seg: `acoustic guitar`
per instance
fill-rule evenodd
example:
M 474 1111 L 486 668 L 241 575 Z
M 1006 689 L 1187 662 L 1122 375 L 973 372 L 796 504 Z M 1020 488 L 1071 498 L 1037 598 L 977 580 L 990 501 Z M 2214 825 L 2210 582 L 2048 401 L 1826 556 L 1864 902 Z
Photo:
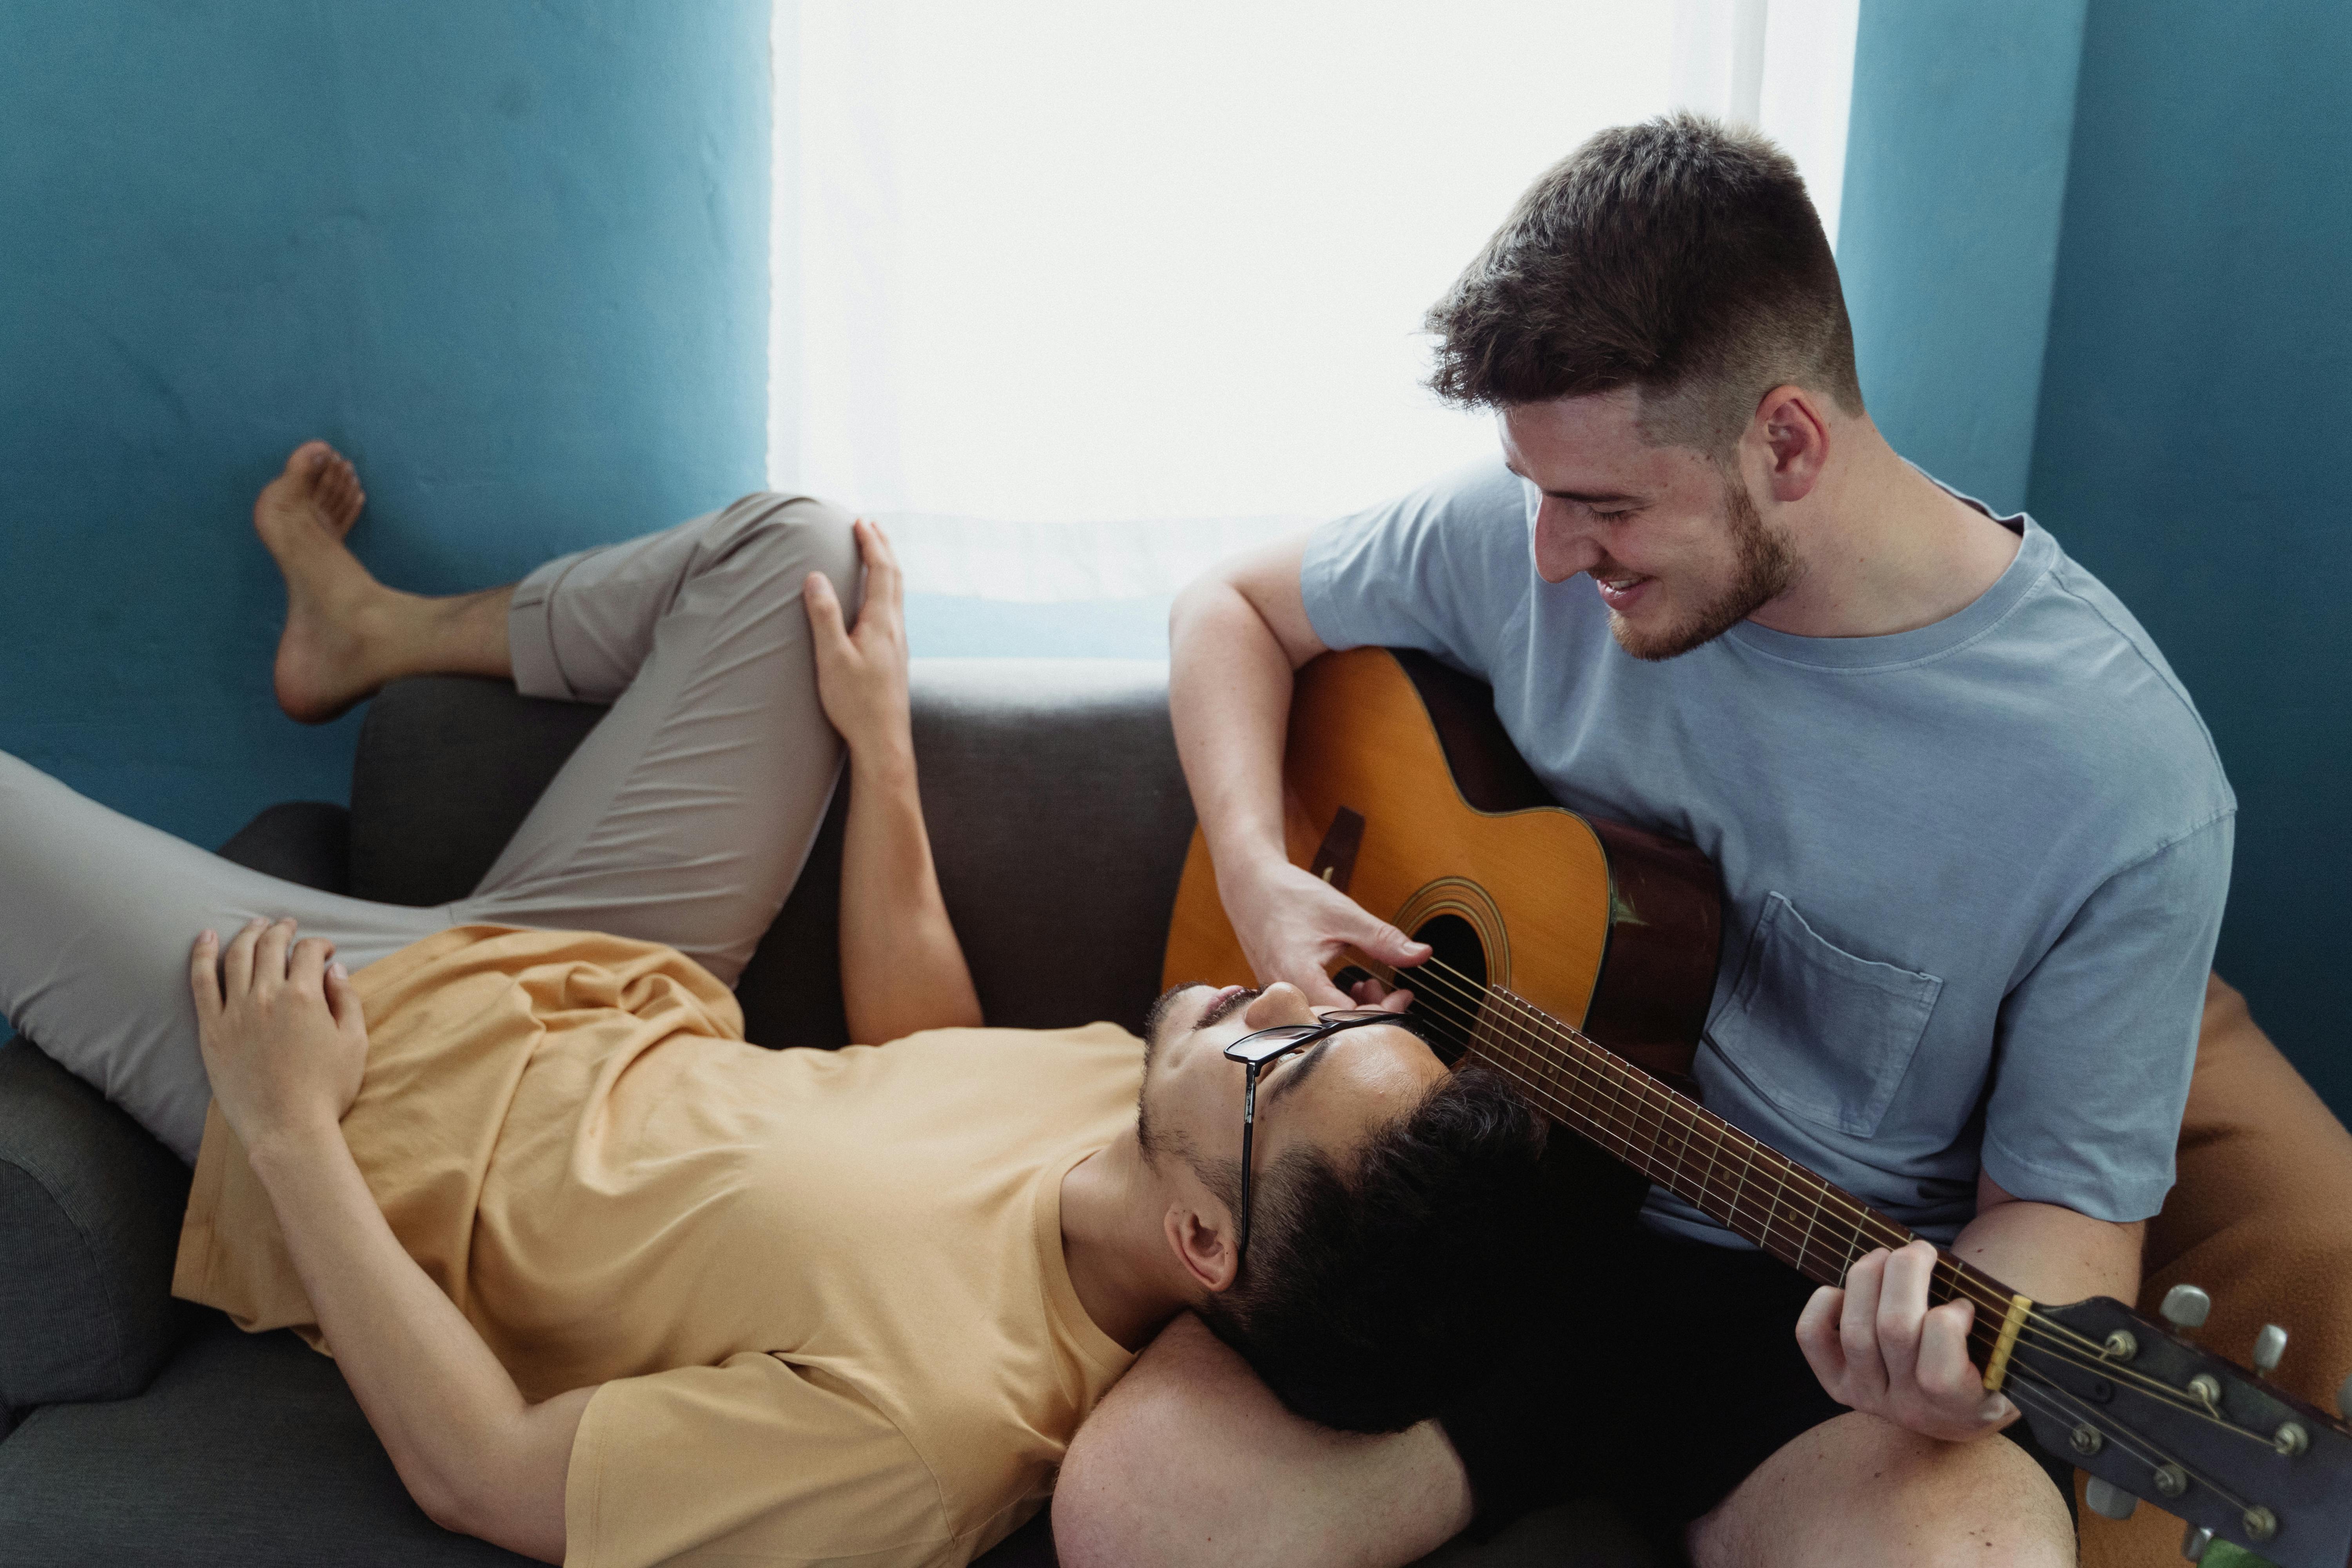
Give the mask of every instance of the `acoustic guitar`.
M 1559 808 L 1501 731 L 1487 688 L 1419 654 L 1370 648 L 1324 656 L 1299 671 L 1284 770 L 1289 857 L 1435 951 L 1430 961 L 1401 973 L 1358 954 L 1335 977 L 1410 985 L 1422 1028 L 1451 1065 L 1476 1062 L 1506 1077 L 1556 1122 L 1817 1282 L 1837 1286 L 1862 1255 L 1916 1239 L 1907 1228 L 1703 1108 L 1686 1077 L 1712 993 L 1720 941 L 1720 879 L 1693 847 Z M 2035 1301 L 1945 1251 L 1932 1274 L 1931 1302 L 1974 1301 L 1969 1349 L 1989 1389 L 2008 1393 L 2045 1447 L 2076 1458 L 2092 1508 L 2120 1518 L 2145 1498 L 2189 1521 L 2188 1557 L 2221 1539 L 2285 1568 L 2344 1568 L 2352 1555 L 2352 1428 L 2186 1338 L 2210 1305 L 2201 1290 L 2176 1286 L 2158 1322 L 2106 1297 L 2057 1306 Z M 1172 918 L 1162 983 L 1254 984 L 1255 978 L 1224 915 L 1203 838 L 1195 831 Z M 2275 1366 L 2284 1336 L 2255 1348 L 2257 1366 Z M 2337 1398 L 2352 1416 L 2352 1377 Z

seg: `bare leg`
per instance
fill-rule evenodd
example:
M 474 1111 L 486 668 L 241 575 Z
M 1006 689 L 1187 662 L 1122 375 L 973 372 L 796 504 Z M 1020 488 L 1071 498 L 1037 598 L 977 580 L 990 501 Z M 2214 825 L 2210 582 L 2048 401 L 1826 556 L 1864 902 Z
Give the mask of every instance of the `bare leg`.
M 366 500 L 352 465 L 325 442 L 314 440 L 295 448 L 282 472 L 261 490 L 255 506 L 255 527 L 286 578 L 288 615 L 274 668 L 275 690 L 283 710 L 303 723 L 320 723 L 336 717 L 390 680 L 409 675 L 441 673 L 511 678 L 507 615 L 511 585 L 443 599 L 400 593 L 375 581 L 343 542 Z
M 2020 1446 L 1993 1437 L 1955 1445 L 1923 1437 L 1874 1416 L 1850 1412 L 1807 1431 L 1780 1448 L 1688 1532 L 1689 1555 L 1700 1568 L 1906 1564 L 1979 1568 L 2068 1568 L 2076 1562 L 2076 1539 L 2064 1502 L 2047 1477 Z

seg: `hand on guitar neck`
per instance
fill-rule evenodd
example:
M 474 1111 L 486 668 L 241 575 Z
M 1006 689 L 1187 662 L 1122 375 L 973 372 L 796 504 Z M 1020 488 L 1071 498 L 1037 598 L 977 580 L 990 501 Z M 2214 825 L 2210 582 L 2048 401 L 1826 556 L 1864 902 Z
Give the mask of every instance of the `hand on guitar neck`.
M 1916 1239 L 1897 1250 L 1874 1250 L 1853 1262 L 1843 1289 L 1822 1287 L 1809 1300 L 1795 1328 L 1800 1347 L 1824 1389 L 1840 1403 L 1933 1438 L 1961 1443 L 1998 1431 L 2021 1414 L 2004 1394 L 1987 1392 L 1982 1370 L 1972 1363 L 1968 1334 L 1976 1316 L 1974 1303 L 1963 1297 L 1929 1308 L 1930 1284 L 1939 1256 L 1933 1243 Z

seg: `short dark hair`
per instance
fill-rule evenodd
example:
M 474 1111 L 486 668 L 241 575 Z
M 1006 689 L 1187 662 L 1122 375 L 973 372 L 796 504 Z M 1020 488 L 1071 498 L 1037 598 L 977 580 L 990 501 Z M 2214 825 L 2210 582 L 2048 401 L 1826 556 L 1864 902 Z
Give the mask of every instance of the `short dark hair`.
M 1496 1336 L 1511 1332 L 1534 1306 L 1541 1207 L 1538 1170 L 1549 1125 L 1501 1076 L 1474 1065 L 1444 1075 L 1411 1110 L 1376 1129 L 1349 1173 L 1316 1149 L 1292 1149 L 1255 1183 L 1250 1247 L 1240 1277 L 1198 1310 L 1210 1329 L 1236 1351 L 1292 1413 L 1331 1428 L 1372 1433 L 1399 1431 L 1432 1415 L 1474 1375 Z M 1195 1157 L 1195 1169 L 1232 1208 L 1239 1204 L 1238 1160 L 1205 1163 Z
M 1850 323 L 1830 245 L 1792 161 L 1762 136 L 1685 112 L 1599 132 L 1539 178 L 1423 322 L 1440 340 L 1429 384 L 1445 399 L 1468 405 L 1505 407 L 1632 386 L 1642 393 L 1643 431 L 1651 440 L 1723 453 L 1746 427 L 1765 391 L 1788 382 L 1826 394 L 1848 414 L 1863 411 Z

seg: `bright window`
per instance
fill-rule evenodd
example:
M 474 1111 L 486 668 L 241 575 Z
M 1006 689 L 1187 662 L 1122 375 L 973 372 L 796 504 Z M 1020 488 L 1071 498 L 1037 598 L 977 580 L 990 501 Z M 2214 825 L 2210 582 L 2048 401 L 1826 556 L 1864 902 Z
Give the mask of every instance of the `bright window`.
M 1685 104 L 1780 125 L 1832 225 L 1851 68 L 1853 1 L 1685 0 L 1678 5 L 1512 0 L 1192 0 L 1181 6 L 1054 0 L 779 0 L 778 197 L 771 479 L 838 499 L 892 525 L 917 590 L 1029 601 L 1162 595 L 1214 557 L 1264 536 L 1377 502 L 1494 449 L 1488 420 L 1444 408 L 1421 387 L 1427 351 L 1417 323 L 1535 175 L 1595 130 Z

